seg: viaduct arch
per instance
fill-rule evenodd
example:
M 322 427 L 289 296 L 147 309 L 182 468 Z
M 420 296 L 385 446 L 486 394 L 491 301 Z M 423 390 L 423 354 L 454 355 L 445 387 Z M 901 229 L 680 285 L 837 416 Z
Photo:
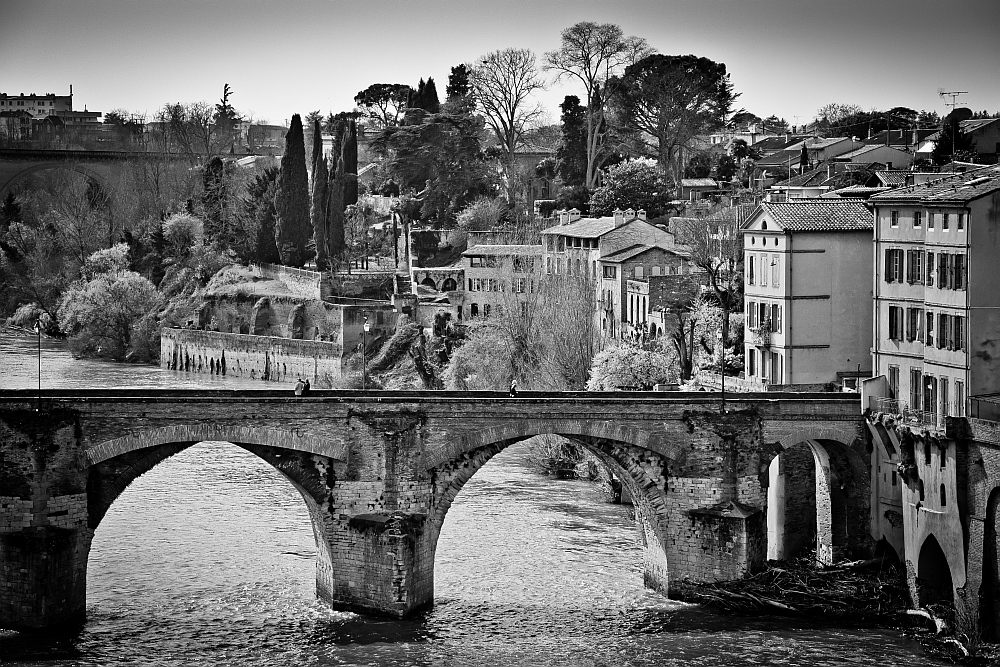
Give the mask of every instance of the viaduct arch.
M 0 162 L 0 199 L 7 196 L 8 192 L 12 191 L 17 184 L 29 175 L 44 171 L 61 169 L 81 174 L 91 182 L 100 186 L 106 191 L 110 191 L 110 165 L 88 165 L 66 161 L 51 161 L 38 163 L 16 163 Z
M 667 593 L 677 580 L 711 581 L 738 577 L 760 565 L 765 555 L 768 466 L 774 457 L 799 438 L 821 442 L 832 435 L 845 439 L 862 431 L 855 398 L 841 395 L 742 395 L 724 416 L 711 394 L 523 393 L 516 398 L 489 392 L 381 392 L 317 391 L 299 399 L 284 391 L 54 390 L 42 394 L 42 412 L 35 412 L 35 391 L 0 392 L 0 474 L 11 494 L 0 503 L 0 570 L 12 573 L 11 594 L 0 601 L 0 626 L 40 628 L 81 620 L 85 611 L 86 558 L 94 531 L 114 501 L 133 480 L 173 454 L 204 440 L 232 442 L 269 462 L 297 487 L 309 510 L 317 542 L 317 595 L 334 607 L 402 617 L 433 603 L 433 567 L 437 540 L 448 509 L 465 484 L 492 456 L 515 442 L 546 433 L 562 435 L 585 447 L 615 472 L 632 493 L 643 542 L 645 585 Z

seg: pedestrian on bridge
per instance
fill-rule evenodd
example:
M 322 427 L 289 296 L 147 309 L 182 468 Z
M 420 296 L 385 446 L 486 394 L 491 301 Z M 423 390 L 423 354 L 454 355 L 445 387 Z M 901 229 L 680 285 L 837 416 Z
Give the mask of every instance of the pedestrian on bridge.
M 509 397 L 517 397 L 517 384 L 516 379 L 512 379 L 509 391 Z
M 305 390 L 305 386 L 302 379 L 298 378 L 297 382 L 294 388 L 294 392 L 296 396 L 301 396 Z
M 310 382 L 308 378 L 304 381 L 303 391 L 301 392 L 304 394 L 308 394 L 310 390 Z

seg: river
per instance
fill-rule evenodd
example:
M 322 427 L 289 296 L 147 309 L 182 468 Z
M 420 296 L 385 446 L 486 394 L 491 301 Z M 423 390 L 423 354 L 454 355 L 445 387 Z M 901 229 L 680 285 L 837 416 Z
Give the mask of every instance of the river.
M 943 665 L 923 655 L 917 644 L 892 631 L 845 629 L 783 618 L 747 618 L 719 615 L 697 606 L 670 601 L 642 587 L 641 555 L 627 507 L 606 504 L 586 481 L 550 481 L 523 465 L 524 447 L 515 445 L 493 459 L 470 480 L 449 511 L 437 549 L 434 608 L 410 621 L 390 621 L 329 610 L 314 597 L 313 535 L 305 505 L 291 485 L 261 460 L 229 443 L 200 443 L 164 462 L 133 483 L 116 502 L 96 532 L 88 569 L 88 622 L 72 635 L 0 633 L 0 663 L 57 667 L 101 665 L 376 665 L 380 666 L 613 665 Z M 153 367 L 73 360 L 63 342 L 42 339 L 42 387 L 264 387 L 263 383 L 172 372 Z M 37 386 L 36 338 L 0 333 L 0 389 Z

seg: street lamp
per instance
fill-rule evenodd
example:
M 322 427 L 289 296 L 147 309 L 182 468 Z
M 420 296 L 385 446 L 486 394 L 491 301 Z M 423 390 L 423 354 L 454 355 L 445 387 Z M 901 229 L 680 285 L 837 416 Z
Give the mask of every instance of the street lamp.
M 366 343 L 366 337 L 370 330 L 370 326 L 367 315 L 365 315 L 362 336 L 362 359 L 363 381 L 363 390 L 367 390 L 367 366 Z
M 38 352 L 37 356 L 38 362 L 38 402 L 36 410 L 40 412 L 41 406 L 41 355 L 40 338 L 42 330 L 42 325 L 39 318 L 36 318 L 36 321 L 33 327 L 33 331 L 36 333 L 37 339 L 37 348 Z
M 728 318 L 724 316 L 721 329 L 717 332 L 718 346 L 720 349 L 720 364 L 721 386 L 721 410 L 722 414 L 726 414 L 725 381 L 725 342 L 726 326 Z

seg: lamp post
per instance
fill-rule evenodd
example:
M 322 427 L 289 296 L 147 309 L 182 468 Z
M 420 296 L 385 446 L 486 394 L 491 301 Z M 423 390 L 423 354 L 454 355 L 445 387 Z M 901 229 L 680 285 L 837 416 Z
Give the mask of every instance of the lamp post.
M 728 314 L 726 309 L 724 309 L 724 315 L 721 329 L 717 332 L 718 346 L 720 349 L 720 365 L 721 387 L 721 410 L 722 414 L 726 414 L 725 378 L 725 348 Z
M 38 375 L 37 373 L 38 381 L 38 401 L 36 411 L 40 412 L 41 406 L 41 355 L 40 338 L 42 330 L 42 326 L 39 318 L 36 319 L 33 329 L 37 337 L 37 363 Z
M 365 315 L 362 336 L 362 360 L 363 382 L 363 390 L 367 390 L 367 365 L 366 342 L 367 335 L 370 330 L 370 326 L 367 315 Z

